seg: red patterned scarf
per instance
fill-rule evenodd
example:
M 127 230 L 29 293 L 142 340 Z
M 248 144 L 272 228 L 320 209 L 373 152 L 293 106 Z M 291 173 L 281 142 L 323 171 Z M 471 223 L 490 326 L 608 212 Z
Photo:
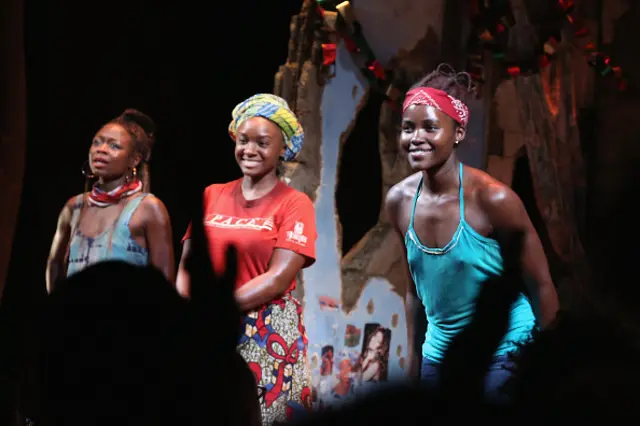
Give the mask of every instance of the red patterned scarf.
M 88 201 L 91 206 L 104 207 L 118 203 L 121 199 L 142 191 L 142 182 L 136 179 L 122 185 L 108 192 L 103 191 L 98 188 L 97 183 L 94 185 L 88 197 Z
M 461 126 L 466 127 L 469 117 L 469 111 L 467 106 L 461 101 L 449 95 L 444 91 L 432 88 L 424 87 L 411 89 L 407 92 L 403 105 L 403 113 L 410 105 L 426 105 L 431 106 L 441 111 L 452 118 Z

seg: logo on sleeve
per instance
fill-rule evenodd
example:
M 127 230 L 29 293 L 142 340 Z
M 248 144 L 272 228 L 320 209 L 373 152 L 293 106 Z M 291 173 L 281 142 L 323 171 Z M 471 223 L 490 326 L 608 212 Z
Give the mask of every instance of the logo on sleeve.
M 307 236 L 304 235 L 304 224 L 301 222 L 296 222 L 293 231 L 287 231 L 286 236 L 286 241 L 292 242 L 300 245 L 305 246 L 307 242 Z

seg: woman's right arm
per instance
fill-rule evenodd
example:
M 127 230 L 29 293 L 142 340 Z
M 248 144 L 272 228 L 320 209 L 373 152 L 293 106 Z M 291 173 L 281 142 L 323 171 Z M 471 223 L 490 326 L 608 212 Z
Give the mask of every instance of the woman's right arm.
M 403 235 L 402 227 L 399 222 L 399 213 L 403 197 L 403 191 L 399 184 L 390 188 L 385 199 L 385 210 L 387 219 L 392 226 L 396 233 L 400 238 L 403 249 L 403 261 L 409 281 L 407 286 L 404 300 L 406 328 L 407 332 L 407 370 L 409 379 L 418 379 L 420 372 L 421 352 L 418 344 L 418 339 L 416 333 L 420 328 L 416 326 L 416 321 L 422 311 L 422 303 L 417 295 L 415 286 L 411 278 L 407 262 L 407 256 L 406 249 L 402 243 Z
M 66 257 L 71 231 L 73 198 L 65 204 L 59 216 L 56 231 L 54 236 L 47 261 L 46 274 L 46 289 L 49 294 L 54 290 L 56 284 L 63 276 L 66 270 Z
M 186 238 L 183 243 L 182 252 L 177 274 L 176 287 L 177 290 L 180 295 L 186 298 L 190 298 L 190 277 L 188 272 L 185 268 L 185 262 L 189 255 L 190 252 L 191 238 Z
M 408 363 L 407 370 L 409 379 L 418 379 L 420 374 L 421 360 L 421 348 L 419 344 L 419 340 L 417 334 L 416 319 L 421 317 L 423 308 L 421 302 L 416 293 L 415 286 L 411 280 L 407 288 L 404 301 L 407 333 L 407 351 Z

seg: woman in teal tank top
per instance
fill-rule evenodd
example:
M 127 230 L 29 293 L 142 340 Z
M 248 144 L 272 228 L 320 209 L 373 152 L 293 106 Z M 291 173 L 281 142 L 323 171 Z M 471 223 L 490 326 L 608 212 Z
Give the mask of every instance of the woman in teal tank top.
M 437 384 L 438 368 L 451 342 L 473 319 L 476 299 L 484 282 L 503 273 L 503 261 L 499 243 L 491 237 L 498 231 L 517 232 L 524 235 L 520 261 L 523 272 L 532 279 L 527 280 L 529 298 L 521 292 L 511 307 L 508 328 L 494 354 L 494 364 L 489 368 L 485 380 L 485 395 L 494 400 L 500 399 L 499 388 L 509 376 L 507 355 L 527 339 L 538 324 L 544 326 L 554 319 L 558 308 L 557 295 L 549 273 L 547 261 L 539 238 L 520 199 L 511 189 L 479 170 L 463 165 L 456 156 L 456 147 L 465 137 L 469 113 L 464 100 L 473 90 L 467 74 L 444 69 L 442 65 L 412 88 L 406 95 L 403 107 L 402 128 L 399 139 L 414 174 L 391 188 L 385 200 L 386 215 L 404 241 L 409 271 L 415 285 L 408 289 L 405 300 L 409 347 L 409 374 L 414 378 L 420 374 L 424 381 Z M 416 310 L 424 308 L 428 324 L 421 354 L 413 347 Z
M 71 198 L 65 205 L 60 215 L 47 264 L 46 277 L 47 292 L 51 292 L 59 280 L 83 269 L 92 264 L 107 260 L 118 260 L 137 265 L 154 264 L 172 283 L 174 279 L 174 260 L 171 225 L 167 211 L 162 201 L 147 192 L 149 187 L 148 164 L 154 139 L 155 125 L 149 117 L 136 110 L 129 109 L 102 127 L 94 137 L 89 152 L 89 170 L 84 170 L 88 191 L 90 179 L 95 181 L 91 190 Z

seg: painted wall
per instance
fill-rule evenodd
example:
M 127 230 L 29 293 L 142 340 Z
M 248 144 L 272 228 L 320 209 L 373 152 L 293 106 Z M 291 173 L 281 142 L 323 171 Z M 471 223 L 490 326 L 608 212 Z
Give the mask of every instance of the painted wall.
M 467 127 L 467 134 L 464 140 L 457 149 L 457 154 L 461 162 L 472 167 L 484 170 L 486 169 L 485 128 L 486 117 L 485 102 L 483 99 L 474 99 L 468 103 L 469 111 L 469 121 Z
M 306 141 L 298 163 L 288 171 L 286 180 L 293 186 L 309 194 L 315 202 L 318 235 L 316 263 L 303 272 L 304 315 L 309 341 L 308 357 L 310 361 L 316 408 L 335 406 L 354 399 L 389 382 L 404 379 L 407 340 L 403 298 L 408 281 L 404 272 L 401 244 L 381 211 L 378 222 L 349 253 L 340 253 L 341 230 L 335 197 L 341 152 L 359 111 L 367 103 L 369 87 L 351 55 L 342 43 L 338 47 L 334 75 L 316 92 L 316 76 L 309 59 L 301 58 L 302 52 L 290 52 L 288 63 L 283 66 L 276 77 L 276 92 L 295 103 L 297 113 L 305 127 Z M 444 17 L 444 0 L 424 2 L 413 0 L 362 0 L 353 3 L 354 12 L 373 51 L 383 65 L 392 64 L 396 68 L 405 55 L 417 57 L 425 73 L 436 67 L 441 56 L 440 47 Z M 404 156 L 397 151 L 392 114 L 389 105 L 382 106 L 380 123 L 370 123 L 380 129 L 381 164 L 371 165 L 382 169 L 382 194 L 409 173 Z M 467 144 L 460 147 L 460 157 L 472 166 L 484 167 L 483 114 L 476 111 L 482 103 L 471 105 L 472 115 Z M 292 21 L 292 46 L 305 45 L 299 39 L 301 25 L 308 25 L 311 7 L 306 5 L 300 16 Z M 296 71 L 299 63 L 305 63 L 301 75 Z
M 368 87 L 349 52 L 341 43 L 338 48 L 334 75 L 324 87 L 321 106 L 322 125 L 321 164 L 321 180 L 315 203 L 318 234 L 316 263 L 304 272 L 305 318 L 309 341 L 308 355 L 311 366 L 316 408 L 334 406 L 353 399 L 379 385 L 404 377 L 407 338 L 402 297 L 385 277 L 368 277 L 356 303 L 345 309 L 343 305 L 344 286 L 343 261 L 339 243 L 339 222 L 336 212 L 335 196 L 340 157 L 340 144 L 345 142 L 359 110 L 367 99 Z M 437 32 L 441 31 L 442 2 L 422 2 L 408 1 L 396 2 L 393 7 L 384 1 L 360 1 L 354 4 L 355 13 L 372 48 L 381 62 L 386 63 L 402 48 L 409 50 L 423 37 L 430 21 L 436 22 Z M 392 33 L 385 31 L 390 25 L 396 29 Z
M 339 144 L 355 117 L 360 105 L 366 100 L 367 85 L 345 47 L 341 45 L 338 50 L 335 77 L 325 86 L 322 105 L 322 171 L 321 184 L 315 206 L 318 231 L 317 252 L 317 262 L 305 272 L 305 319 L 310 345 L 308 354 L 312 369 L 312 380 L 318 396 L 318 405 L 331 405 L 352 399 L 369 384 L 362 385 L 362 371 L 358 372 L 358 359 L 361 355 L 366 333 L 378 326 L 384 327 L 383 333 L 378 333 L 371 346 L 382 351 L 382 361 L 377 351 L 369 366 L 381 362 L 388 378 L 402 377 L 406 344 L 406 331 L 402 298 L 391 290 L 391 286 L 384 278 L 374 278 L 369 280 L 355 308 L 349 314 L 345 313 L 340 305 L 342 289 L 341 254 L 338 245 L 338 232 L 335 196 L 339 159 Z

